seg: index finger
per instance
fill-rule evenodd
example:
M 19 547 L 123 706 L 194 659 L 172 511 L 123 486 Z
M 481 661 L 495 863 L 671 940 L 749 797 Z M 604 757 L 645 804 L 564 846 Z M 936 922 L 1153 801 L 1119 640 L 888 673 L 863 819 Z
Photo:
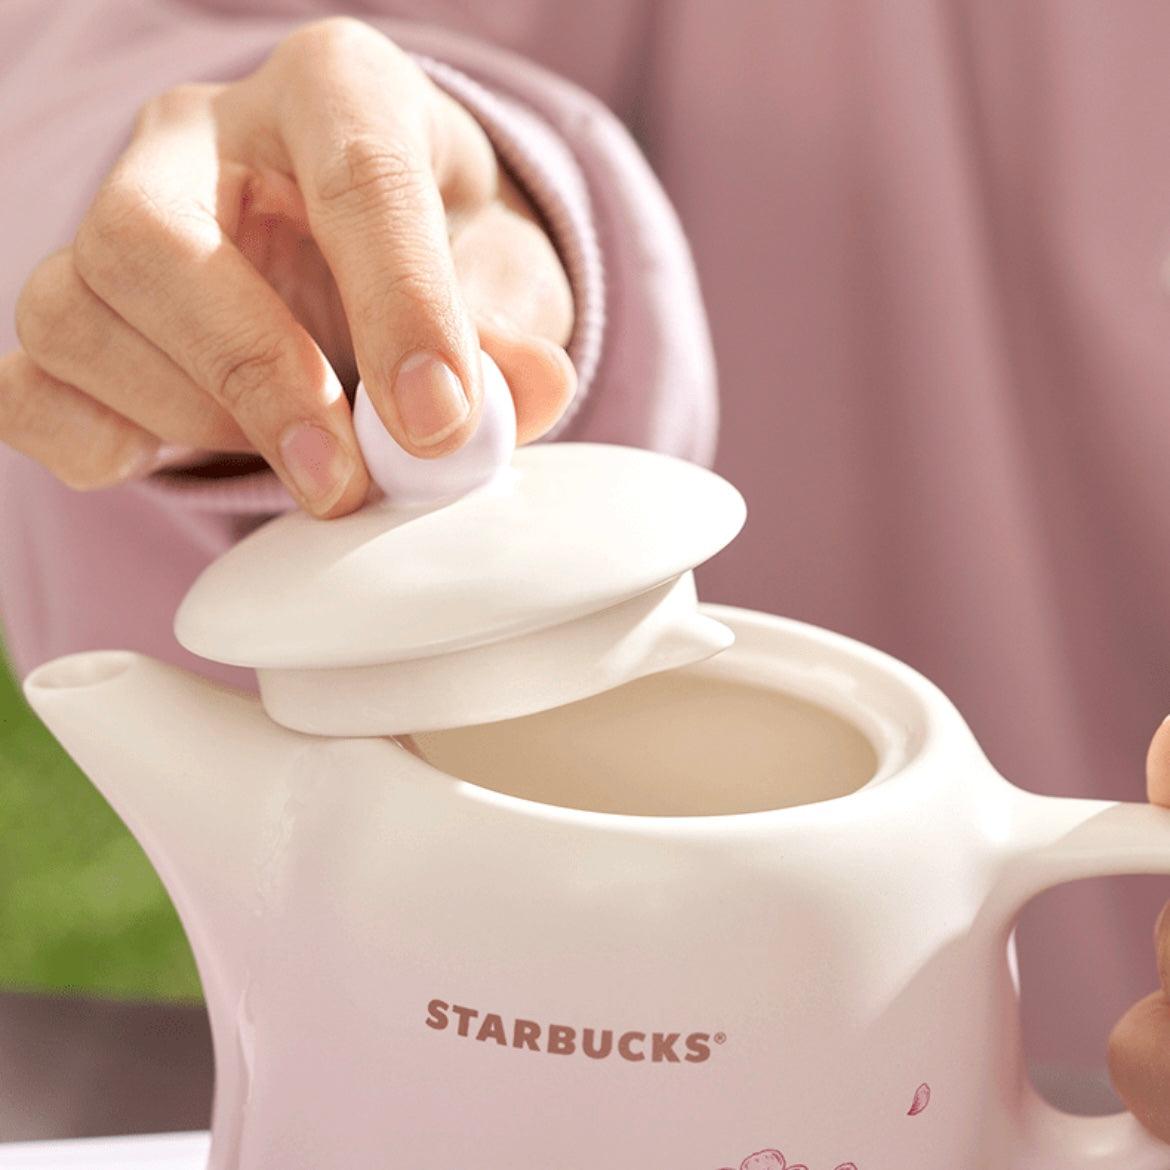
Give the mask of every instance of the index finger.
M 224 199 L 223 187 L 230 185 L 218 148 L 218 127 L 201 89 L 166 94 L 145 112 L 142 129 L 114 167 L 79 228 L 74 247 L 75 265 L 86 285 L 124 321 L 164 353 L 200 387 L 224 407 L 305 508 L 321 517 L 343 514 L 360 505 L 368 487 L 343 390 L 316 343 L 275 290 L 235 246 L 216 213 L 221 203 L 236 204 L 239 198 Z
M 407 56 L 374 31 L 342 21 L 286 43 L 284 58 L 275 64 L 298 83 L 285 85 L 275 106 L 278 132 L 302 193 L 311 230 L 332 271 L 343 302 L 362 379 L 383 422 L 402 446 L 420 456 L 441 454 L 460 446 L 474 429 L 482 394 L 478 338 L 460 290 L 450 246 L 442 187 L 467 207 L 490 197 L 496 178 L 494 156 L 484 134 L 468 115 L 438 91 Z

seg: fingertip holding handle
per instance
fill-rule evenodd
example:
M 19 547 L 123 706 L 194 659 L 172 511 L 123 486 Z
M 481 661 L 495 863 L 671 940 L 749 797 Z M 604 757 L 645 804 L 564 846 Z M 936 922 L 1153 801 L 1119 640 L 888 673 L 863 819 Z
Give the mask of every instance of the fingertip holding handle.
M 391 502 L 411 506 L 423 505 L 455 499 L 488 482 L 509 462 L 516 445 L 516 413 L 510 390 L 499 368 L 487 353 L 481 351 L 483 382 L 483 404 L 478 428 L 464 446 L 452 453 L 433 459 L 418 458 L 404 450 L 389 433 L 375 410 L 363 385 L 359 384 L 354 403 L 354 423 L 358 444 L 372 480 Z
M 1002 910 L 1010 927 L 1028 899 L 1053 886 L 1085 878 L 1130 874 L 1170 874 L 1170 810 L 1144 804 L 1050 797 L 1023 793 L 1016 820 L 1018 848 L 1004 874 Z M 1023 1142 L 1021 1170 L 1165 1170 L 1170 1170 L 1170 1147 L 1150 1134 L 1129 1112 L 1100 1117 L 1073 1116 L 1049 1104 L 1027 1084 L 1021 1100 L 1020 1132 Z

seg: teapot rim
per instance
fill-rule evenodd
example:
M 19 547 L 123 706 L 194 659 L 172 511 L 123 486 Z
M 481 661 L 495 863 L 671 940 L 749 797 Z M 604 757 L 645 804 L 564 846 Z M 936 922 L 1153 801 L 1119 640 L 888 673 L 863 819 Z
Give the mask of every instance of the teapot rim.
M 427 782 L 446 781 L 465 799 L 584 829 L 703 834 L 730 829 L 748 831 L 788 824 L 795 826 L 839 812 L 857 798 L 870 797 L 897 781 L 912 781 L 934 762 L 941 750 L 966 750 L 981 762 L 984 758 L 964 720 L 948 697 L 921 673 L 895 657 L 841 633 L 795 619 L 721 604 L 700 603 L 698 611 L 732 629 L 736 642 L 714 657 L 676 669 L 689 674 L 760 684 L 824 708 L 850 724 L 866 738 L 878 761 L 873 774 L 856 789 L 826 799 L 765 809 L 694 814 L 666 814 L 618 812 L 562 805 L 493 789 L 455 775 L 397 745 L 410 764 L 426 771 Z M 794 652 L 789 657 L 777 653 L 778 643 Z

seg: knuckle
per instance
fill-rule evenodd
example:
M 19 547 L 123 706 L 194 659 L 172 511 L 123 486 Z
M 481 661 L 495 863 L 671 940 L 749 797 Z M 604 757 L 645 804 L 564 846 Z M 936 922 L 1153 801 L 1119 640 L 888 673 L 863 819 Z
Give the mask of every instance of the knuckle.
M 118 282 L 119 275 L 143 242 L 153 236 L 158 226 L 157 214 L 146 194 L 115 184 L 106 184 L 98 194 L 78 228 L 73 247 L 76 269 L 91 287 L 102 288 Z
M 393 143 L 378 141 L 368 137 L 354 137 L 345 142 L 336 153 L 321 164 L 315 177 L 315 186 L 319 201 L 326 207 L 376 201 L 380 204 L 398 202 L 425 188 L 428 173 L 413 150 L 405 142 Z
M 212 394 L 233 415 L 244 412 L 249 404 L 268 391 L 273 384 L 288 379 L 281 376 L 288 362 L 287 345 L 284 339 L 249 339 L 245 341 L 230 343 L 208 360 L 208 383 Z
M 402 311 L 403 306 L 432 315 L 438 314 L 443 320 L 443 324 L 453 328 L 457 325 L 458 317 L 453 307 L 446 304 L 448 291 L 437 273 L 419 264 L 412 264 L 395 274 L 386 285 L 385 300 L 398 312 Z
M 434 268 L 420 260 L 405 260 L 395 272 L 385 275 L 375 287 L 364 286 L 357 298 L 356 314 L 363 328 L 375 334 L 385 327 L 385 322 L 409 319 L 426 321 L 448 333 L 455 333 L 460 329 L 461 318 L 458 306 L 452 302 L 451 288 Z
M 170 262 L 188 262 L 209 253 L 221 243 L 221 233 L 214 211 L 193 199 L 188 203 L 162 199 L 140 184 L 111 182 L 101 190 L 79 226 L 72 248 L 73 267 L 85 285 L 100 295 L 156 283 Z
M 356 55 L 365 56 L 375 49 L 387 47 L 392 43 L 370 25 L 352 16 L 335 15 L 306 23 L 288 35 L 277 48 L 276 54 L 286 62 L 302 67 L 320 63 L 323 58 L 350 60 Z

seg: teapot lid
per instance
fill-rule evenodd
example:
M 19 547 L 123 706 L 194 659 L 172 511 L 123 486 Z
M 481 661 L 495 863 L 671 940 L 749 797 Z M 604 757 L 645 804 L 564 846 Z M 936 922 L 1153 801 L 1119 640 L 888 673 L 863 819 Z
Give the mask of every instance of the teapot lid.
M 493 481 L 452 502 L 406 507 L 382 499 L 340 519 L 320 521 L 297 510 L 264 524 L 209 566 L 190 589 L 175 617 L 175 635 L 186 649 L 214 661 L 257 669 L 268 714 L 289 726 L 325 734 L 396 734 L 512 717 L 590 694 L 658 669 L 708 656 L 730 643 L 730 635 L 696 611 L 690 570 L 724 547 L 743 526 L 746 505 L 734 487 L 710 471 L 678 459 L 637 449 L 597 444 L 561 443 L 522 447 Z

